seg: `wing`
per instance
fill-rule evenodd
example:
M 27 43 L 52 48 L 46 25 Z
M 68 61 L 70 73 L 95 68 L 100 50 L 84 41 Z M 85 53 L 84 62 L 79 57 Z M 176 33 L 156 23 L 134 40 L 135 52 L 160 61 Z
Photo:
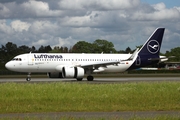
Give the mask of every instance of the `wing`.
M 117 65 L 122 61 L 131 61 L 132 60 L 137 56 L 139 48 L 138 47 L 135 51 L 128 59 L 124 59 L 120 61 L 103 61 L 95 63 L 83 64 L 76 65 L 73 67 L 81 67 L 86 69 L 87 68 L 93 70 L 98 69 L 100 67 L 106 67 L 108 65 Z
M 76 65 L 73 67 L 77 67 L 88 68 L 92 68 L 96 69 L 100 67 L 106 67 L 108 65 L 116 65 L 120 63 L 119 61 L 101 61 L 103 62 L 92 63 L 86 64 L 82 64 Z

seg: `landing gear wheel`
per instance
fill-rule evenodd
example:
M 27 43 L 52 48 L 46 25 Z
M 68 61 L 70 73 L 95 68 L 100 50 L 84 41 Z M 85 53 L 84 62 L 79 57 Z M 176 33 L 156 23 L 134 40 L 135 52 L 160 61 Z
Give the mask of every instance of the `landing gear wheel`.
M 76 77 L 77 81 L 82 81 L 84 79 L 82 78 L 77 78 Z
M 29 77 L 27 77 L 26 80 L 29 81 L 32 79 Z
M 31 80 L 31 73 L 28 73 L 26 80 L 29 81 Z
M 89 81 L 93 81 L 94 79 L 94 77 L 90 75 L 91 76 L 87 76 L 87 80 Z

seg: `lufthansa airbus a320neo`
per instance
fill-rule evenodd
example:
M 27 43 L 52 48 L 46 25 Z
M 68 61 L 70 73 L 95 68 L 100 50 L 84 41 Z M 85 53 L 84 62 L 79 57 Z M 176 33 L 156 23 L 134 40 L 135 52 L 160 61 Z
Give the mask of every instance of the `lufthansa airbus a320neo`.
M 141 48 L 142 49 L 136 49 L 136 51 L 132 54 L 86 54 L 82 53 L 82 54 L 69 53 L 63 54 L 65 53 L 34 53 L 22 54 L 15 57 L 10 61 L 6 63 L 5 67 L 10 70 L 20 72 L 27 72 L 28 74 L 26 80 L 29 81 L 31 80 L 31 73 L 44 73 L 46 72 L 50 78 L 74 78 L 80 81 L 82 80 L 85 74 L 87 74 L 87 80 L 93 82 L 94 78 L 91 73 L 104 72 L 123 72 L 128 70 L 135 69 L 153 64 L 160 62 L 162 61 L 161 56 L 159 56 L 159 54 L 163 37 L 165 28 L 157 28 L 154 32 L 144 44 Z

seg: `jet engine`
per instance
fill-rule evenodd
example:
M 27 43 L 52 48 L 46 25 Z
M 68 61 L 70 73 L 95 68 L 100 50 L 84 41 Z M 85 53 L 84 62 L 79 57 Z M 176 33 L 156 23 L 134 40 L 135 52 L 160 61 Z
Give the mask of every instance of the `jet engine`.
M 79 79 L 84 77 L 84 69 L 80 67 L 63 67 L 62 70 L 62 76 L 65 78 L 75 78 Z

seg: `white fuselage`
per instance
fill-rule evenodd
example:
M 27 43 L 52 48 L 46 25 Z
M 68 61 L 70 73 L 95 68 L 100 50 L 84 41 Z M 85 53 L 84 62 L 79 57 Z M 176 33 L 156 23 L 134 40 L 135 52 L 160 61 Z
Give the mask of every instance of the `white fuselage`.
M 16 56 L 13 60 L 9 61 L 6 65 L 6 68 L 11 69 L 9 70 L 20 72 L 62 72 L 61 70 L 61 66 L 74 67 L 74 66 L 78 67 L 89 67 L 89 66 L 93 67 L 93 65 L 107 63 L 104 66 L 102 65 L 98 67 L 99 68 L 93 71 L 94 72 L 123 72 L 127 70 L 132 64 L 135 60 L 129 61 L 122 61 L 127 59 L 132 55 L 130 54 L 69 54 L 57 53 L 59 54 L 47 53 L 31 53 L 29 54 L 24 54 Z M 109 62 L 120 62 L 117 64 L 107 64 Z

